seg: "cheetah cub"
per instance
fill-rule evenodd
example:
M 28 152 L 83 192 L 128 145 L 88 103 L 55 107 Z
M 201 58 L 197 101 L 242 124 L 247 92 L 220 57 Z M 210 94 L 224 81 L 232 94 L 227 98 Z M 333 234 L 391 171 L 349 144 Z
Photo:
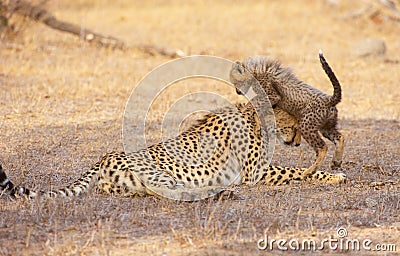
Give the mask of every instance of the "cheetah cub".
M 289 68 L 283 67 L 279 62 L 263 56 L 252 57 L 242 62 L 236 62 L 233 66 L 230 72 L 230 79 L 236 88 L 237 94 L 246 94 L 251 87 L 256 95 L 254 99 L 258 102 L 262 102 L 265 98 L 259 90 L 263 90 L 268 97 L 273 108 L 278 107 L 289 113 L 297 118 L 299 122 L 298 128 L 303 138 L 313 147 L 316 152 L 316 160 L 304 173 L 306 176 L 314 173 L 325 157 L 328 148 L 318 132 L 335 144 L 335 152 L 331 164 L 331 168 L 340 167 L 344 149 L 344 137 L 337 129 L 337 119 L 338 111 L 336 106 L 341 100 L 341 87 L 339 82 L 320 50 L 319 57 L 322 67 L 332 83 L 334 90 L 333 95 L 328 95 L 298 79 Z M 258 81 L 261 86 L 256 86 Z

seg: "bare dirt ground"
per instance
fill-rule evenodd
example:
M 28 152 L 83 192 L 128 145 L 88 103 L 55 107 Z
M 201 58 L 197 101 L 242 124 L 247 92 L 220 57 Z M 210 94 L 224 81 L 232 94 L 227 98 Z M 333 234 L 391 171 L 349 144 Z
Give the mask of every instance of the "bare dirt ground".
M 139 198 L 119 198 L 90 193 L 82 197 L 65 200 L 36 201 L 14 200 L 3 196 L 0 200 L 0 255 L 242 255 L 267 254 L 257 248 L 257 241 L 267 235 L 272 239 L 321 239 L 337 238 L 336 230 L 340 227 L 347 228 L 349 239 L 372 240 L 371 248 L 380 243 L 387 251 L 391 243 L 397 245 L 392 252 L 367 251 L 361 248 L 362 254 L 399 255 L 400 251 L 400 111 L 399 98 L 400 64 L 395 61 L 385 61 L 385 57 L 360 58 L 353 55 L 353 43 L 366 38 L 379 38 L 385 40 L 387 47 L 386 58 L 400 59 L 400 23 L 367 15 L 349 16 L 364 6 L 367 1 L 341 1 L 336 6 L 323 1 L 193 1 L 103 1 L 81 0 L 77 1 L 49 1 L 46 7 L 59 18 L 120 38 L 133 45 L 149 43 L 183 50 L 188 54 L 210 54 L 234 60 L 262 54 L 277 58 L 292 68 L 299 78 L 330 94 L 333 90 L 319 65 L 317 54 L 320 47 L 342 83 L 343 101 L 339 105 L 341 129 L 347 139 L 344 160 L 341 171 L 347 174 L 349 182 L 339 186 L 302 183 L 281 187 L 240 187 L 234 192 L 243 198 L 219 200 L 211 199 L 191 203 L 179 202 L 151 197 Z M 48 189 L 70 183 L 108 151 L 122 150 L 121 129 L 125 104 L 133 88 L 145 74 L 170 59 L 160 56 L 150 56 L 134 50 L 123 52 L 89 46 L 72 36 L 51 30 L 40 24 L 24 21 L 15 37 L 3 39 L 0 45 L 0 161 L 14 182 L 38 189 Z M 315 154 L 304 142 L 300 148 L 276 147 L 273 163 L 286 166 L 309 166 Z M 328 143 L 329 153 L 321 168 L 327 170 L 334 146 Z M 339 254 L 341 250 L 324 247 L 323 254 Z M 169 105 L 160 103 L 155 110 L 162 114 Z M 311 254 L 311 251 L 288 251 L 295 254 Z M 287 254 L 275 247 L 274 254 Z M 360 253 L 352 250 L 345 251 L 348 255 Z M 157 137 L 159 131 L 154 130 L 152 136 Z

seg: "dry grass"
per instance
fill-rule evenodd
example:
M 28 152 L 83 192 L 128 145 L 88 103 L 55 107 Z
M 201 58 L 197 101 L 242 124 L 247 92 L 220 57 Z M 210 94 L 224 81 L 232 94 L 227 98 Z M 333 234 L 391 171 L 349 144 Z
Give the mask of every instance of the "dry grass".
M 349 229 L 349 238 L 371 238 L 376 243 L 397 243 L 397 254 L 400 250 L 399 141 L 400 130 L 399 87 L 400 75 L 399 64 L 387 63 L 377 58 L 359 59 L 350 54 L 353 42 L 370 37 L 384 38 L 388 46 L 387 57 L 400 58 L 399 25 L 389 21 L 377 23 L 365 17 L 349 19 L 346 14 L 357 9 L 363 1 L 341 1 L 339 6 L 331 6 L 322 1 L 286 1 L 241 2 L 221 1 L 216 2 L 156 1 L 139 2 L 82 0 L 73 2 L 57 1 L 48 6 L 58 17 L 122 38 L 131 44 L 148 43 L 177 48 L 192 54 L 207 53 L 231 59 L 240 59 L 257 54 L 265 54 L 281 59 L 283 63 L 291 66 L 300 78 L 326 92 L 333 91 L 318 63 L 317 52 L 321 47 L 343 85 L 343 102 L 339 105 L 342 129 L 347 138 L 346 152 L 342 171 L 348 175 L 350 182 L 340 186 L 301 183 L 278 188 L 260 187 L 251 188 L 241 187 L 235 193 L 242 195 L 243 199 L 211 200 L 189 203 L 152 198 L 112 198 L 92 193 L 83 197 L 42 203 L 0 198 L 0 255 L 128 255 L 219 255 L 259 254 L 256 241 L 266 233 L 275 238 L 329 238 L 340 225 Z M 146 73 L 168 60 L 159 56 L 146 56 L 137 51 L 124 52 L 99 49 L 82 44 L 74 37 L 53 31 L 39 24 L 30 23 L 15 39 L 0 44 L 0 103 L 1 123 L 0 160 L 13 180 L 39 189 L 70 183 L 107 151 L 123 149 L 120 137 L 124 106 L 134 86 Z M 288 166 L 308 166 L 314 156 L 309 146 L 305 144 L 293 150 L 277 145 L 273 163 Z M 159 119 L 172 100 L 161 103 L 154 108 L 154 120 Z M 198 86 L 197 82 L 188 82 L 184 90 Z M 155 139 L 159 134 L 158 130 L 151 130 Z M 322 168 L 328 169 L 327 159 Z

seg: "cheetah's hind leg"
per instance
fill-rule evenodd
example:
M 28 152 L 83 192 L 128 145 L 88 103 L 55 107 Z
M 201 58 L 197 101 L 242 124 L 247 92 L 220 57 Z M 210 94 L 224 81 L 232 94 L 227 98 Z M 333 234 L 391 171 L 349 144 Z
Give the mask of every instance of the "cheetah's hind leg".
M 162 187 L 149 187 L 151 186 L 146 187 L 147 193 L 168 198 L 171 199 L 185 201 L 196 201 L 217 195 L 222 192 L 226 189 L 225 187 L 217 186 L 196 187 L 192 188 L 187 188 L 182 184 L 179 181 L 173 189 Z
M 185 182 L 178 180 L 166 173 L 158 169 L 153 171 L 150 175 L 146 173 L 139 172 L 138 174 L 142 183 L 145 187 L 146 194 L 152 195 L 160 197 L 164 197 L 169 199 L 187 201 L 196 201 L 202 199 L 208 198 L 220 193 L 227 188 L 221 184 L 217 184 L 214 186 L 194 187 L 190 186 L 186 186 Z

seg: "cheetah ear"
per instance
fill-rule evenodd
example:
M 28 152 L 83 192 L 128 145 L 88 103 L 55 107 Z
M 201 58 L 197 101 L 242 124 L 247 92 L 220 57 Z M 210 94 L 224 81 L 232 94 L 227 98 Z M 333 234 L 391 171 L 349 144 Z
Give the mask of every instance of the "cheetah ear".
M 239 74 L 243 74 L 245 71 L 243 66 L 241 62 L 237 61 L 232 65 L 232 71 L 235 71 L 239 73 Z

